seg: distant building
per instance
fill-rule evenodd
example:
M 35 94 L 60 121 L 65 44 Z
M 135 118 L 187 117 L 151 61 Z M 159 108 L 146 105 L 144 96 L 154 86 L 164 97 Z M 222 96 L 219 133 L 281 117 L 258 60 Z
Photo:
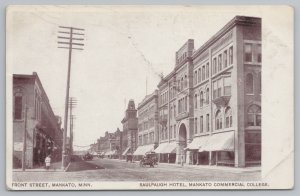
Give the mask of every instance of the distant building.
M 14 74 L 13 77 L 13 149 L 14 168 L 21 167 L 22 154 L 23 150 L 23 135 L 25 128 L 25 123 L 27 123 L 26 142 L 26 156 L 25 163 L 27 168 L 32 168 L 44 164 L 44 160 L 47 155 L 51 153 L 53 162 L 61 159 L 62 144 L 63 132 L 61 128 L 61 118 L 54 115 L 53 111 L 50 105 L 48 97 L 37 74 L 35 72 L 31 75 Z M 25 118 L 26 114 L 28 118 Z
M 158 91 L 156 90 L 151 94 L 146 96 L 142 102 L 138 104 L 138 147 L 133 154 L 133 155 L 137 156 L 141 156 L 148 152 L 154 151 L 154 150 L 158 145 L 158 95 L 157 97 Z
M 122 140 L 122 148 L 121 148 L 123 157 L 124 155 L 125 157 L 128 153 L 132 155 L 135 151 L 137 147 L 137 132 L 138 128 L 137 126 L 138 122 L 137 115 L 137 109 L 136 111 L 134 100 L 129 100 L 128 106 L 126 111 L 125 112 L 125 116 L 122 121 L 121 121 L 123 125 Z
M 176 53 L 175 65 L 173 71 L 161 80 L 158 86 L 159 90 L 159 145 L 156 151 L 161 154 L 161 149 L 170 149 L 164 152 L 169 155 L 168 159 L 177 163 L 221 165 L 232 165 L 236 167 L 242 167 L 255 164 L 260 164 L 261 158 L 261 62 L 261 19 L 252 17 L 236 16 L 201 47 L 195 51 L 193 40 L 188 40 Z M 163 145 L 171 147 L 159 147 Z
M 118 127 L 118 129 L 114 132 L 113 133 L 105 132 L 105 137 L 100 137 L 95 145 L 93 145 L 93 150 L 99 154 L 104 155 L 109 158 L 120 158 L 121 154 L 121 132 Z

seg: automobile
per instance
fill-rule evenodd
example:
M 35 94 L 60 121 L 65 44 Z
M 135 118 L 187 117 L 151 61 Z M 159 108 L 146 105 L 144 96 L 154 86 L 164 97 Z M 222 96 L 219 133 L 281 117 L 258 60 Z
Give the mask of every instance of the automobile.
M 144 156 L 140 161 L 140 167 L 144 167 L 148 165 L 151 167 L 154 167 L 155 164 L 157 164 L 154 157 L 152 157 L 148 155 Z
M 84 159 L 82 160 L 88 161 L 93 159 L 93 155 L 89 154 L 91 153 L 86 153 L 82 158 Z

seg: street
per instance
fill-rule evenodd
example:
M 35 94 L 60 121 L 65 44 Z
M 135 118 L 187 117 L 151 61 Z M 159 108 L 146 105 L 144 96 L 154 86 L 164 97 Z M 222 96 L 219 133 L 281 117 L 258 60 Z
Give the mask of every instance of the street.
M 23 182 L 27 181 L 36 182 L 49 182 L 54 181 L 58 182 L 77 181 L 84 181 L 88 182 L 97 181 L 254 181 L 260 179 L 260 171 L 251 169 L 247 170 L 240 170 L 237 168 L 230 168 L 222 167 L 225 169 L 214 167 L 201 167 L 193 166 L 195 167 L 186 166 L 182 167 L 178 165 L 164 164 L 158 164 L 155 168 L 145 167 L 140 167 L 138 162 L 132 163 L 128 163 L 123 160 L 94 158 L 92 161 L 76 161 L 71 164 L 67 172 L 61 171 L 34 171 L 32 170 L 23 172 L 19 171 L 13 172 L 13 181 Z

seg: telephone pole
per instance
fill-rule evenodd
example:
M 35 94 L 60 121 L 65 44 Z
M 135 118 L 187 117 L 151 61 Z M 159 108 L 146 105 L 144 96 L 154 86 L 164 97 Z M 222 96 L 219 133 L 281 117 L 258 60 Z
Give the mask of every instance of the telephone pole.
M 70 97 L 69 103 L 70 113 L 70 153 L 73 154 L 73 134 L 74 122 L 73 124 L 75 117 L 76 116 L 72 114 L 73 109 L 74 109 L 77 104 L 77 100 L 73 97 Z
M 67 128 L 68 124 L 68 109 L 69 95 L 70 83 L 71 63 L 72 51 L 75 50 L 83 50 L 84 43 L 79 43 L 79 42 L 84 40 L 83 35 L 84 37 L 84 29 L 71 27 L 59 26 L 60 30 L 57 32 L 59 33 L 58 40 L 59 38 L 58 44 L 59 44 L 58 48 L 69 49 L 68 64 L 67 82 L 66 91 L 65 105 L 64 124 L 63 140 L 62 161 L 62 168 L 64 169 L 66 166 L 66 156 L 67 158 L 66 149 Z

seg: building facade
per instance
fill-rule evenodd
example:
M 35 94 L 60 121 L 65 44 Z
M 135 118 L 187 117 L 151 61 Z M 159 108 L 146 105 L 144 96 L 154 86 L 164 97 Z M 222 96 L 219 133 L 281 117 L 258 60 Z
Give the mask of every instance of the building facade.
M 14 74 L 13 77 L 13 156 L 14 168 L 21 167 L 22 156 L 24 140 L 24 132 L 26 126 L 25 161 L 26 167 L 31 168 L 38 167 L 44 164 L 44 158 L 51 153 L 53 161 L 59 161 L 61 158 L 63 132 L 61 128 L 61 118 L 54 115 L 53 111 L 50 105 L 48 97 L 37 74 L 35 72 L 31 75 Z
M 121 149 L 122 133 L 119 129 L 118 127 L 117 130 L 114 132 L 110 133 L 107 131 L 105 132 L 105 136 L 98 139 L 96 145 L 96 149 L 95 151 L 99 154 L 103 155 L 109 158 L 119 158 L 121 155 Z
M 232 165 L 236 167 L 243 167 L 254 164 L 260 164 L 261 156 L 261 64 L 262 60 L 261 51 L 261 19 L 252 17 L 236 16 L 200 48 L 194 50 L 194 40 L 188 40 L 176 53 L 175 67 L 172 72 L 162 79 L 158 86 L 159 122 L 159 145 L 172 146 L 175 142 L 175 157 L 176 163 L 220 165 Z M 169 155 L 174 154 L 174 150 L 169 146 L 169 152 L 165 151 Z
M 138 138 L 138 147 L 134 153 L 133 155 L 142 157 L 141 156 L 145 155 L 145 153 L 153 151 L 158 145 L 158 98 L 157 94 L 158 92 L 156 89 L 152 94 L 148 95 L 143 99 L 141 103 L 138 104 L 138 134 L 137 132 Z
M 121 147 L 122 145 L 121 151 L 122 149 L 122 155 L 125 156 L 128 154 L 130 154 L 132 155 L 135 151 L 137 147 L 137 134 L 138 126 L 137 109 L 135 108 L 135 104 L 133 99 L 129 100 L 128 106 L 125 112 L 125 116 L 122 120 L 121 122 L 123 125 L 122 138 L 122 142 Z

